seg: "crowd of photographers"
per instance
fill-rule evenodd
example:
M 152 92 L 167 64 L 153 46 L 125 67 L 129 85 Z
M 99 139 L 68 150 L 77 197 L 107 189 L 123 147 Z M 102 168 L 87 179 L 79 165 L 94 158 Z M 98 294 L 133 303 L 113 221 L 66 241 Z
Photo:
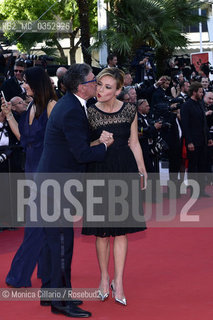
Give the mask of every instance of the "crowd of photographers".
M 163 76 L 156 80 L 156 72 L 153 60 L 153 52 L 143 47 L 136 55 L 129 68 L 122 68 L 125 72 L 124 87 L 118 98 L 123 101 L 136 104 L 138 108 L 138 133 L 146 166 L 148 172 L 159 173 L 159 160 L 166 159 L 169 163 L 170 179 L 176 182 L 178 193 L 184 177 L 185 169 L 192 173 L 212 173 L 213 105 L 213 88 L 209 78 L 210 69 L 208 64 L 203 65 L 198 72 L 189 62 L 188 58 L 176 58 L 170 60 Z M 12 114 L 18 122 L 21 113 L 25 111 L 31 99 L 27 96 L 23 87 L 23 76 L 25 68 L 30 66 L 28 56 L 12 57 L 12 68 L 9 60 L 10 67 L 4 66 L 6 70 L 1 77 L 1 91 L 6 100 L 12 102 Z M 19 143 L 12 133 L 4 114 L 0 110 L 0 172 L 22 172 L 24 167 L 24 153 Z M 66 90 L 63 84 L 63 75 L 68 69 L 61 67 L 55 72 L 58 79 L 57 87 L 53 84 L 58 100 L 65 94 Z M 212 182 L 211 174 L 205 176 L 205 180 L 201 184 L 200 196 L 208 196 L 205 192 L 205 184 Z M 110 54 L 107 60 L 107 67 L 117 67 L 118 60 L 116 55 Z M 45 66 L 43 62 L 39 65 Z
M 164 75 L 157 81 L 155 79 L 155 71 L 150 60 L 150 54 L 135 59 L 133 65 L 137 69 L 136 72 L 137 83 L 133 84 L 133 75 L 127 70 L 125 77 L 125 85 L 119 97 L 120 100 L 124 101 L 134 103 L 138 106 L 138 124 L 139 138 L 143 152 L 147 171 L 156 173 L 159 172 L 159 160 L 166 159 L 169 164 L 169 171 L 170 179 L 176 184 L 176 197 L 180 196 L 180 186 L 184 179 L 185 171 L 188 171 L 188 177 L 199 181 L 200 190 L 199 197 L 206 197 L 210 196 L 205 192 L 205 185 L 212 183 L 213 147 L 213 91 L 212 84 L 209 79 L 209 75 L 211 71 L 208 64 L 201 65 L 198 71 L 189 63 L 189 59 L 172 59 L 169 63 Z

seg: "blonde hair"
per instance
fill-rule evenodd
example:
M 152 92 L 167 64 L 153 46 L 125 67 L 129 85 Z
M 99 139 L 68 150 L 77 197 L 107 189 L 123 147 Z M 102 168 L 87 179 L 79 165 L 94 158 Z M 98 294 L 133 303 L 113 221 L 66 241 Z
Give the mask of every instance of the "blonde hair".
M 106 68 L 101 71 L 96 77 L 97 81 L 101 79 L 101 78 L 105 76 L 109 76 L 116 80 L 117 88 L 118 89 L 122 88 L 124 83 L 124 75 L 125 75 L 123 71 L 118 68 L 112 67 L 114 68 Z

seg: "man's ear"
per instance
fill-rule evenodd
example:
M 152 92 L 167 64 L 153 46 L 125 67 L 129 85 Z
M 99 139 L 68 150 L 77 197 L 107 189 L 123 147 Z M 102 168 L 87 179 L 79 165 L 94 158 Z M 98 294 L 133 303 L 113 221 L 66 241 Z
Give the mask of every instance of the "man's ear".
M 85 89 L 84 88 L 85 86 L 81 84 L 79 84 L 77 90 L 78 93 L 83 93 Z

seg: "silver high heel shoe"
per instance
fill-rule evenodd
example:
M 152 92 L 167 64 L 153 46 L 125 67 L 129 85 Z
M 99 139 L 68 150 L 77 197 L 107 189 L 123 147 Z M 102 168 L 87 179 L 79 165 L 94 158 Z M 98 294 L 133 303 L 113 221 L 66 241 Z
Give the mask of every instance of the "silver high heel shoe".
M 109 296 L 109 293 L 107 293 L 103 294 L 99 288 L 98 292 L 98 296 L 101 300 L 102 301 L 104 302 Z
M 105 301 L 109 296 L 109 278 L 108 281 L 108 292 L 104 293 L 101 291 L 100 286 L 98 292 L 98 297 L 102 300 L 100 301 Z
M 115 289 L 114 280 L 112 280 L 111 285 L 112 294 L 112 298 L 115 298 L 115 301 L 121 304 L 126 306 L 127 304 L 127 302 L 125 296 L 121 299 L 117 298 L 116 297 Z

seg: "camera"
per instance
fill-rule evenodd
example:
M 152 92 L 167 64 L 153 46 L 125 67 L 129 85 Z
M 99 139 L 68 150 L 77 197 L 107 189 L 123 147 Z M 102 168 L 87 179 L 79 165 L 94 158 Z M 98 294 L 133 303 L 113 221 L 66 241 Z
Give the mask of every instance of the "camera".
M 161 116 L 156 120 L 155 119 L 154 123 L 161 122 L 162 124 L 162 128 L 170 128 L 171 127 L 171 123 L 169 123 L 169 122 L 165 120 L 163 116 Z
M 137 52 L 137 56 L 141 59 L 144 59 L 146 57 L 150 58 L 154 58 L 155 54 L 155 49 L 151 48 L 153 47 L 148 46 L 144 46 L 146 45 L 142 46 Z
M 3 163 L 6 159 L 7 161 L 7 158 L 11 155 L 12 151 L 12 150 L 8 148 L 4 148 L 6 149 L 1 153 L 0 154 L 0 163 Z
M 34 66 L 35 61 L 41 61 L 41 65 L 43 65 L 43 66 L 47 65 L 47 61 L 54 61 L 54 58 L 51 57 L 46 55 L 39 55 L 41 56 L 27 54 L 26 57 L 26 59 L 22 58 L 17 59 L 16 61 L 21 61 L 25 63 L 27 67 L 30 67 Z
M 139 82 L 141 83 L 135 83 L 133 87 L 136 89 L 134 90 L 140 89 L 144 84 L 144 82 Z
M 171 111 L 174 111 L 180 109 L 181 105 L 185 102 L 183 97 L 180 97 L 172 98 L 168 96 L 165 96 L 164 99 L 165 102 L 159 103 L 154 106 L 154 109 L 160 113 L 162 112 L 163 113 Z M 172 104 L 177 104 L 176 107 L 171 107 Z
M 170 122 L 172 118 L 173 111 L 175 111 L 181 108 L 181 105 L 185 102 L 183 97 L 172 98 L 167 96 L 164 97 L 165 102 L 159 103 L 154 106 L 154 111 L 155 119 L 159 119 L 158 120 L 154 122 L 158 122 L 161 121 L 162 123 L 162 128 L 169 129 L 170 129 L 172 125 Z M 175 108 L 171 106 L 172 104 L 176 104 Z
M 199 82 L 201 82 L 202 76 L 196 75 L 194 76 L 193 77 L 192 75 L 191 80 Z

